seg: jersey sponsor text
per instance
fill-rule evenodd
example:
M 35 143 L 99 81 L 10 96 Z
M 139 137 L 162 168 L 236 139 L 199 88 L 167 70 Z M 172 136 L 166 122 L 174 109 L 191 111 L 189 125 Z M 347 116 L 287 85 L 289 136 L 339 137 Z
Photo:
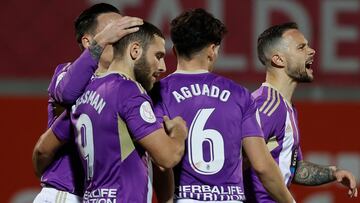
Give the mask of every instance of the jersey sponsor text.
M 193 198 L 204 201 L 217 201 L 236 200 L 243 201 L 245 200 L 245 196 L 243 191 L 241 187 L 234 185 L 223 186 L 195 185 L 181 185 L 177 188 L 176 197 L 177 199 L 188 198 L 193 199 Z

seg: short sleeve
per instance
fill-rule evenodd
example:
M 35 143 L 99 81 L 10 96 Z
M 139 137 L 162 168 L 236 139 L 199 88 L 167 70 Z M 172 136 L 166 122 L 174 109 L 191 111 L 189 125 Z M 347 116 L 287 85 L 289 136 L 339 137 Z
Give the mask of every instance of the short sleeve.
M 268 142 L 271 138 L 275 136 L 278 138 L 282 135 L 283 135 L 282 131 L 284 123 L 285 123 L 286 115 L 286 110 L 284 110 L 280 102 L 277 107 L 272 110 L 273 111 L 270 115 L 266 110 L 263 110 L 266 105 L 267 102 L 267 98 L 261 97 L 257 97 L 255 100 L 257 108 L 259 109 L 259 115 L 260 125 L 263 132 L 265 141 Z
M 150 93 L 150 96 L 154 104 L 154 112 L 157 119 L 161 124 L 163 121 L 163 116 L 169 116 L 166 112 L 161 95 L 161 84 L 160 82 L 156 82 Z
M 64 111 L 55 121 L 52 125 L 51 128 L 54 133 L 59 140 L 64 141 L 68 141 L 72 139 L 73 133 L 73 129 L 71 123 L 70 115 L 69 115 L 68 111 Z
M 135 140 L 137 141 L 141 139 L 162 127 L 160 123 L 157 119 L 154 113 L 153 106 L 150 97 L 146 93 L 142 94 L 139 94 L 130 98 L 126 100 L 126 103 L 121 107 L 123 112 L 120 112 L 121 117 L 124 118 L 128 128 Z
M 265 114 L 261 112 L 259 112 L 259 122 L 264 135 L 264 138 L 266 142 L 271 138 L 274 133 L 274 118 Z
M 245 107 L 243 111 L 244 112 L 242 122 L 242 132 L 243 138 L 246 137 L 263 137 L 263 133 L 259 124 L 259 113 L 257 110 L 256 105 L 254 100 L 251 96 L 250 93 L 246 92 L 247 101 L 247 105 Z

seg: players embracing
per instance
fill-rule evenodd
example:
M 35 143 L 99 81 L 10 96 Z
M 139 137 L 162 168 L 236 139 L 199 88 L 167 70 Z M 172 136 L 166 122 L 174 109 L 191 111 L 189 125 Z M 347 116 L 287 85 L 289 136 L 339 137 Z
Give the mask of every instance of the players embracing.
M 166 70 L 164 59 L 165 53 L 165 40 L 160 30 L 151 24 L 140 20 L 119 15 L 117 9 L 108 11 L 114 16 L 100 29 L 89 28 L 90 38 L 80 37 L 90 48 L 86 49 L 77 61 L 64 68 L 60 77 L 55 78 L 53 86 L 54 92 L 52 99 L 64 104 L 67 109 L 41 137 L 34 150 L 34 167 L 41 176 L 63 156 L 60 152 L 71 144 L 73 151 L 65 155 L 73 159 L 80 159 L 82 167 L 79 174 L 84 173 L 84 177 L 71 174 L 75 178 L 69 181 L 75 185 L 83 185 L 75 195 L 75 199 L 67 199 L 67 194 L 74 192 L 48 185 L 44 185 L 45 190 L 49 186 L 57 190 L 45 197 L 34 202 L 100 202 L 151 202 L 152 184 L 149 163 L 153 162 L 154 174 L 153 184 L 159 202 L 244 202 L 249 194 L 246 185 L 244 189 L 243 162 L 244 152 L 250 162 L 254 174 L 266 192 L 278 202 L 295 202 L 284 182 L 283 171 L 272 157 L 266 145 L 269 141 L 262 131 L 261 108 L 258 112 L 258 103 L 247 89 L 224 77 L 211 73 L 218 56 L 219 48 L 226 31 L 226 25 L 201 8 L 183 12 L 171 22 L 171 38 L 174 44 L 174 52 L 177 58 L 177 70 L 153 86 L 159 75 Z M 353 177 L 348 174 L 340 176 L 335 177 L 348 177 L 351 183 Z M 73 167 L 67 166 L 67 173 L 75 171 Z M 126 22 L 120 25 L 119 20 L 128 18 Z M 356 197 L 356 188 L 349 186 Z M 146 94 L 151 90 L 152 99 Z

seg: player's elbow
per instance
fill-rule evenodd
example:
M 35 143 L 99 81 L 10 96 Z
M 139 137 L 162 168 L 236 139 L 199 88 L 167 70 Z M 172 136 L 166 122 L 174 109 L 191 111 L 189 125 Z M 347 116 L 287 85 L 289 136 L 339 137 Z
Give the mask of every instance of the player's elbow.
M 41 147 L 41 145 L 37 144 L 34 149 L 33 151 L 32 158 L 33 166 L 35 173 L 37 177 L 41 177 L 41 176 L 43 172 L 43 168 L 41 167 L 42 163 L 42 160 L 47 159 L 49 156 L 48 152 L 46 151 L 44 147 Z
M 268 172 L 270 171 L 269 168 L 268 168 L 264 165 L 265 166 L 261 166 L 253 167 L 255 171 L 258 176 L 265 176 L 270 173 Z
M 69 90 L 71 89 L 66 87 L 62 88 L 58 87 L 55 91 L 54 99 L 55 97 L 57 101 L 58 102 L 65 106 L 74 104 L 76 102 L 77 98 L 81 96 L 81 92 L 77 93 Z
M 54 156 L 54 154 L 53 152 L 48 150 L 48 149 L 42 142 L 38 142 L 34 148 L 32 156 L 33 167 L 36 175 L 37 177 L 41 177 L 41 176 L 48 165 L 51 161 Z
M 255 167 L 253 164 L 253 167 L 256 173 L 260 178 L 261 179 L 265 178 L 268 179 L 273 179 L 274 174 L 278 172 L 278 174 L 282 174 L 281 173 L 278 166 L 275 161 L 271 156 L 269 159 L 265 159 L 262 163 L 257 164 Z
M 64 91 L 64 93 L 62 93 L 61 98 L 61 103 L 64 105 L 71 105 L 75 103 L 77 98 L 79 97 L 75 97 L 71 95 L 70 94 L 72 93 L 68 93 Z

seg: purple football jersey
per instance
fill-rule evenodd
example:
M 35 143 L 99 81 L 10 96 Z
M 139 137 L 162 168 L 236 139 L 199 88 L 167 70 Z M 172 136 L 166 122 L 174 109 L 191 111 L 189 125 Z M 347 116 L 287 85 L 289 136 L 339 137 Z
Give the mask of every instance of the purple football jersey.
M 68 70 L 71 64 L 70 61 L 69 63 L 61 64 L 56 67 L 54 74 L 48 87 L 48 128 L 51 126 L 56 119 L 65 109 L 53 96 L 55 89 L 59 82 L 61 80 Z
M 62 104 L 72 105 L 76 100 L 83 92 L 86 86 L 89 82 L 94 73 L 98 66 L 98 62 L 93 59 L 88 49 L 85 49 L 78 59 L 73 62 L 66 70 L 66 74 L 64 73 L 60 74 L 56 79 L 54 83 L 53 91 L 49 92 L 51 97 L 55 99 L 58 102 Z
M 76 129 L 76 140 L 81 156 L 83 166 L 85 170 L 85 187 L 84 202 L 102 201 L 107 202 L 147 202 L 148 192 L 148 170 L 147 166 L 148 158 L 143 148 L 135 143 L 161 127 L 161 125 L 157 120 L 152 109 L 152 103 L 150 98 L 140 84 L 130 79 L 124 75 L 116 73 L 110 73 L 100 77 L 94 78 L 86 88 L 83 95 L 79 97 L 72 109 L 71 120 Z M 71 139 L 65 131 L 60 129 L 67 129 L 63 126 L 54 126 L 53 129 L 56 135 L 63 140 Z
M 302 155 L 299 143 L 299 134 L 297 113 L 293 105 L 284 98 L 278 90 L 269 84 L 265 83 L 252 94 L 255 99 L 257 107 L 259 111 L 261 128 L 262 128 L 267 146 L 271 154 L 277 163 L 278 164 L 287 186 L 290 186 L 296 167 L 296 162 L 302 160 Z M 247 202 L 275 202 L 268 194 L 259 179 L 256 175 L 253 169 L 249 168 L 244 173 Z
M 166 115 L 172 118 L 180 115 L 186 121 L 189 131 L 184 156 L 181 162 L 174 168 L 175 182 L 176 187 L 175 194 L 175 199 L 193 199 L 203 201 L 223 201 L 236 200 L 241 201 L 245 200 L 242 172 L 242 139 L 255 136 L 262 137 L 262 132 L 256 120 L 256 108 L 255 103 L 250 94 L 247 90 L 228 79 L 208 72 L 193 72 L 178 71 L 161 80 L 154 88 L 153 94 L 155 105 L 155 111 L 158 118 Z
M 71 103 L 75 102 L 81 91 L 85 88 L 97 66 L 97 62 L 91 56 L 87 48 L 76 61 L 69 63 L 58 65 L 49 86 L 48 91 L 49 98 L 48 103 L 48 127 L 50 127 L 58 116 L 64 111 L 63 102 L 64 100 Z M 53 187 L 59 190 L 66 191 L 81 196 L 83 195 L 84 174 L 78 154 L 76 145 L 69 142 L 59 150 L 55 157 L 55 159 L 49 167 L 45 171 L 41 178 L 41 181 L 43 186 Z M 74 132 L 71 131 L 70 124 L 64 127 L 63 131 L 68 132 L 69 136 Z

